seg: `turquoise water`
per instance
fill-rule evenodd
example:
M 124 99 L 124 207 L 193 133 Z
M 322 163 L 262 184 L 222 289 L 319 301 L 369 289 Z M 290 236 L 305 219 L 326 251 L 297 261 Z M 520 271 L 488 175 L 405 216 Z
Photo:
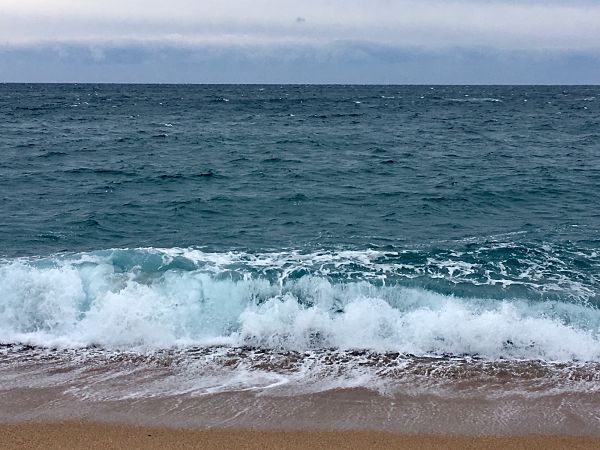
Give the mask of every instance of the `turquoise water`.
M 362 348 L 419 355 L 470 355 L 491 358 L 600 361 L 600 91 L 599 87 L 243 86 L 25 85 L 0 84 L 0 342 L 68 347 L 95 346 L 118 348 L 227 345 L 293 350 Z

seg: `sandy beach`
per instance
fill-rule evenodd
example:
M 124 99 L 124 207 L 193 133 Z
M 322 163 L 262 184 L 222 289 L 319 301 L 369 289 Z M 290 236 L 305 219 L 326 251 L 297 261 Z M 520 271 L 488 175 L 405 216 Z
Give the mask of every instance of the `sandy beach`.
M 519 437 L 485 437 L 430 435 L 410 435 L 365 431 L 260 431 L 238 430 L 196 430 L 130 426 L 77 422 L 67 423 L 29 423 L 5 425 L 0 426 L 0 449 L 115 449 L 119 448 L 138 449 L 182 449 L 187 448 L 210 449 L 304 449 L 308 448 L 375 449 L 516 449 L 600 449 L 600 438 L 594 437 L 533 436 Z

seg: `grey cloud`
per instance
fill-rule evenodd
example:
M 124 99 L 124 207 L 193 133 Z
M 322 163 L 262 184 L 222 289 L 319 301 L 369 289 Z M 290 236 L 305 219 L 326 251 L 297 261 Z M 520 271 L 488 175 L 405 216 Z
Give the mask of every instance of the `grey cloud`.
M 174 0 L 167 2 L 108 0 L 89 2 L 77 0 L 3 0 L 4 13 L 0 18 L 0 40 L 7 44 L 56 41 L 66 42 L 115 41 L 177 42 L 182 45 L 196 45 L 210 43 L 238 45 L 245 43 L 263 44 L 319 42 L 324 44 L 339 40 L 362 40 L 384 44 L 438 48 L 479 45 L 503 49 L 600 49 L 600 34 L 597 30 L 600 19 L 600 3 L 588 1 L 572 1 L 567 4 L 555 1 L 413 0 L 331 0 L 327 2 L 312 0 L 295 1 L 285 0 L 206 0 L 202 1 Z M 298 26 L 298 17 L 306 21 Z
M 429 50 L 388 46 L 359 41 L 348 41 L 322 46 L 239 47 L 225 46 L 189 47 L 142 45 L 124 45 L 97 47 L 74 45 L 0 48 L 0 81 L 52 82 L 251 83 L 302 83 L 440 84 L 591 84 L 600 79 L 600 56 L 584 52 L 562 52 L 508 51 L 485 48 Z

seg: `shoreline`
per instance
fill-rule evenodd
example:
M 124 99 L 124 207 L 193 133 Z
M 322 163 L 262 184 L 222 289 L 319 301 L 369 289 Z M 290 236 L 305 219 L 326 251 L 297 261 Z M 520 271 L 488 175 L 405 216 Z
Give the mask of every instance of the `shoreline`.
M 0 449 L 60 449 L 75 449 L 79 448 L 102 449 L 128 448 L 133 449 L 195 448 L 218 449 L 282 449 L 287 450 L 311 448 L 374 449 L 516 449 L 579 449 L 583 450 L 600 448 L 600 437 L 583 436 L 533 435 L 503 437 L 495 436 L 475 436 L 432 434 L 410 434 L 363 430 L 296 430 L 292 431 L 276 430 L 228 429 L 219 428 L 209 429 L 202 428 L 190 429 L 114 424 L 95 422 L 77 421 L 73 422 L 24 422 L 0 425 Z
M 557 379 L 538 366 L 526 367 L 511 376 L 504 366 L 481 368 L 470 363 L 456 367 L 426 363 L 411 367 L 400 367 L 397 376 L 361 379 L 344 364 L 335 364 L 336 373 L 322 372 L 330 365 L 318 365 L 319 371 L 307 372 L 278 366 L 271 360 L 268 368 L 261 364 L 273 355 L 256 357 L 252 354 L 236 359 L 226 356 L 238 365 L 233 368 L 208 354 L 186 355 L 174 361 L 169 354 L 151 357 L 69 352 L 56 354 L 33 348 L 21 350 L 8 348 L 0 357 L 0 423 L 106 423 L 136 426 L 199 429 L 255 430 L 364 430 L 421 435 L 494 436 L 600 436 L 598 409 L 600 398 L 596 378 L 586 379 L 587 372 L 567 370 Z M 351 366 L 362 370 L 357 374 L 374 373 L 381 367 Z M 376 382 L 388 388 L 387 392 L 378 390 Z

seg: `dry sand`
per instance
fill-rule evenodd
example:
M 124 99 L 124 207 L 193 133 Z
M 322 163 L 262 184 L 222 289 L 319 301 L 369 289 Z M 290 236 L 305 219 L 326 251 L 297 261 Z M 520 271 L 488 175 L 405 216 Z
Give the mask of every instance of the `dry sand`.
M 235 449 L 303 449 L 310 448 L 327 449 L 331 448 L 350 449 L 484 449 L 600 449 L 600 438 L 547 436 L 511 437 L 478 437 L 456 436 L 410 435 L 364 431 L 288 431 L 183 430 L 177 429 L 84 423 L 36 424 L 22 424 L 0 425 L 0 449 L 185 449 L 189 448 L 230 450 Z

